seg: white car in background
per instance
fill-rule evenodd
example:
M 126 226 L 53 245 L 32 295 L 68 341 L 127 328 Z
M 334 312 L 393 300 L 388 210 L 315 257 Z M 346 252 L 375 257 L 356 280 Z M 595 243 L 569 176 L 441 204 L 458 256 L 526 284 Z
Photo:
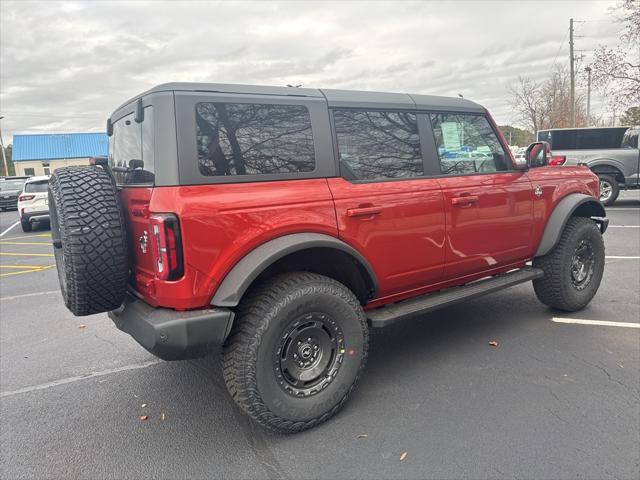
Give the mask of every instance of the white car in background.
M 38 222 L 49 222 L 48 188 L 49 176 L 34 176 L 25 181 L 23 192 L 18 198 L 18 210 L 20 217 L 21 227 L 24 232 L 31 232 L 33 223 Z

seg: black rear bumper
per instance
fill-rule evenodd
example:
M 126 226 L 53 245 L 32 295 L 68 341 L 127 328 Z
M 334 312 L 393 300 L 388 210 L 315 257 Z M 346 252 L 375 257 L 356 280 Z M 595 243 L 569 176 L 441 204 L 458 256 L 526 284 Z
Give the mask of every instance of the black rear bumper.
M 129 294 L 120 309 L 109 312 L 109 316 L 119 329 L 129 334 L 148 351 L 164 360 L 177 360 L 202 356 L 221 346 L 230 331 L 233 320 L 234 314 L 231 310 L 220 308 L 186 311 L 178 311 L 162 308 L 155 308 Z
M 41 221 L 50 222 L 50 215 L 48 209 L 47 211 L 31 212 L 23 212 L 22 219 L 31 223 L 36 222 L 43 222 Z

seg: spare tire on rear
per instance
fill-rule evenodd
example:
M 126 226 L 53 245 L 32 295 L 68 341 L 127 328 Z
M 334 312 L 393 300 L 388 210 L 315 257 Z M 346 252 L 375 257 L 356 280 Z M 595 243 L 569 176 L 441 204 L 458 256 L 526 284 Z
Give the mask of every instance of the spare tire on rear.
M 61 290 L 67 308 L 77 317 L 114 310 L 122 304 L 126 294 L 128 274 L 128 256 L 125 225 L 115 184 L 109 174 L 100 167 L 94 166 L 62 168 L 55 170 L 50 179 L 48 191 L 52 240 Z

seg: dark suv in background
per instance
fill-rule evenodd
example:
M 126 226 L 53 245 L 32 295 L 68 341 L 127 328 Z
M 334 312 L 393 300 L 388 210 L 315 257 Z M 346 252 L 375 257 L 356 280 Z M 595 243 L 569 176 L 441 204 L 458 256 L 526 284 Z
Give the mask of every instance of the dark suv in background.
M 12 176 L 14 177 L 6 177 L 0 178 L 0 211 L 8 209 L 17 209 L 18 196 L 21 194 L 24 187 L 25 180 L 30 177 Z

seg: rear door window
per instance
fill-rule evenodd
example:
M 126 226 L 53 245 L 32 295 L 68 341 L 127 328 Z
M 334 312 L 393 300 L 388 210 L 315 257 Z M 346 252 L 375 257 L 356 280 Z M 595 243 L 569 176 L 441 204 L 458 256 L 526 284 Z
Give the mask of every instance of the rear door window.
M 333 114 L 339 154 L 341 174 L 349 180 L 380 180 L 423 176 L 423 162 L 418 131 L 416 114 L 407 112 L 375 111 L 345 110 L 335 110 Z
M 484 115 L 470 114 L 439 113 L 430 115 L 440 162 L 441 173 L 445 175 L 456 175 L 488 173 L 511 170 L 511 162 L 497 136 L 497 135 Z
M 144 112 L 144 121 L 136 124 L 132 113 L 116 121 L 113 125 L 113 134 L 109 140 L 109 163 L 113 170 L 118 184 L 142 185 L 154 185 L 154 142 L 153 129 L 154 123 L 152 107 L 145 107 Z
M 196 104 L 196 127 L 198 162 L 200 173 L 206 176 L 225 176 L 291 174 L 315 171 L 315 152 L 309 111 L 305 106 L 272 104 L 203 102 Z

